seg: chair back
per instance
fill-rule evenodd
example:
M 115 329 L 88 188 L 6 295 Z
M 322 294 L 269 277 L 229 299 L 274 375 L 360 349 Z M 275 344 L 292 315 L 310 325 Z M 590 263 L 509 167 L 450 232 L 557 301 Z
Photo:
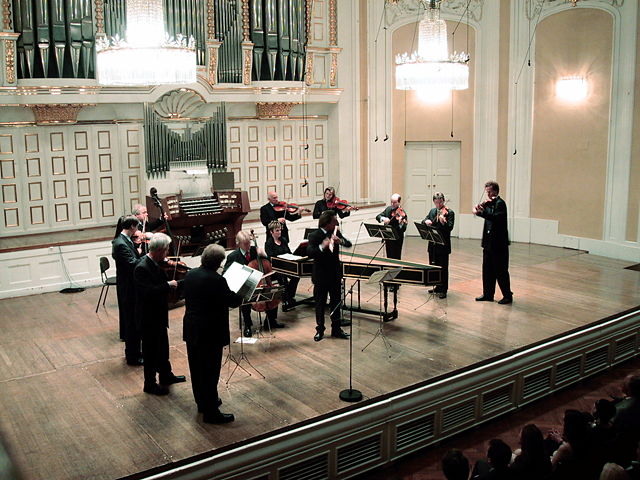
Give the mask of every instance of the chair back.
M 108 259 L 109 258 L 102 256 L 104 257 L 100 257 L 99 261 L 100 265 L 100 270 L 103 283 L 106 281 L 107 277 L 106 273 L 109 269 L 110 267 L 110 263 Z

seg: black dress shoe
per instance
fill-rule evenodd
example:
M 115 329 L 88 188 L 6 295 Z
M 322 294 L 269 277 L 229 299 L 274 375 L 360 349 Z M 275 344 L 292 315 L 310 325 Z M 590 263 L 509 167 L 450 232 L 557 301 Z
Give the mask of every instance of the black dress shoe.
M 243 330 L 243 336 L 246 337 L 252 337 L 252 332 L 251 328 L 248 327 Z
M 322 332 L 317 332 L 314 337 L 314 341 L 319 342 L 324 337 L 324 333 Z
M 351 326 L 352 322 L 349 320 L 341 320 L 340 324 L 341 328 L 343 326 Z
M 513 297 L 511 296 L 509 297 L 505 297 L 498 301 L 498 304 L 502 305 L 511 304 L 513 301 Z
M 199 405 L 197 405 L 197 409 L 198 413 L 203 413 L 204 411 L 204 409 Z M 219 397 L 216 403 L 217 407 L 219 407 L 222 405 L 222 401 Z
M 173 384 L 186 382 L 186 377 L 183 375 L 173 375 L 175 376 L 169 378 L 165 380 L 161 380 L 160 383 L 162 385 L 171 385 Z
M 438 295 L 438 298 L 443 299 L 447 298 L 447 293 L 445 292 L 440 292 L 436 295 Z
M 132 366 L 142 366 L 144 363 L 143 358 L 139 358 L 135 359 L 127 360 L 127 365 Z
M 211 424 L 222 424 L 232 422 L 236 419 L 233 414 L 226 414 L 218 411 L 218 412 L 211 414 L 205 413 L 203 416 L 203 422 Z
M 143 389 L 144 392 L 147 393 L 160 396 L 169 394 L 169 389 L 164 386 L 156 384 L 152 384 L 150 385 L 145 385 Z
M 480 296 L 475 298 L 476 301 L 485 301 L 492 302 L 494 301 L 493 297 L 488 297 L 484 295 Z
M 349 334 L 348 334 L 341 329 L 339 329 L 331 332 L 331 337 L 336 338 L 345 339 L 349 338 Z

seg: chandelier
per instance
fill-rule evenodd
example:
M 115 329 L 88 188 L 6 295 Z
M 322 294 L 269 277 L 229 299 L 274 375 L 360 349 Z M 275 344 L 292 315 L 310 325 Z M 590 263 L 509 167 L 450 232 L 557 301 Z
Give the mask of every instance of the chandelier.
M 98 83 L 104 85 L 148 85 L 171 84 L 187 84 L 196 82 L 196 59 L 194 38 L 179 34 L 174 38 L 169 38 L 165 33 L 162 0 L 126 0 L 126 18 L 127 22 L 126 39 L 122 39 L 117 35 L 112 38 L 102 38 L 96 42 L 97 60 L 97 75 Z
M 446 22 L 440 18 L 440 0 L 430 0 L 423 18 L 419 24 L 419 38 L 418 51 L 411 54 L 405 53 L 396 57 L 396 88 L 401 90 L 436 91 L 464 90 L 468 88 L 469 69 L 468 65 L 469 55 L 463 52 L 448 55 L 447 33 Z

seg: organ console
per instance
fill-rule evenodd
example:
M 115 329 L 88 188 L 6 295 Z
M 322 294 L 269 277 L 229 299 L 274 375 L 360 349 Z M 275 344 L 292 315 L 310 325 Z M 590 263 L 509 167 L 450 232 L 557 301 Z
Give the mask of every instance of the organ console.
M 211 196 L 195 197 L 185 197 L 180 194 L 172 194 L 159 199 L 167 216 L 167 221 L 175 241 L 181 243 L 180 254 L 184 255 L 192 253 L 212 242 L 217 241 L 227 248 L 235 248 L 235 236 L 242 228 L 243 219 L 250 210 L 250 205 L 247 192 L 228 190 L 213 191 Z M 146 196 L 146 204 L 150 217 L 159 217 L 159 210 L 151 196 Z

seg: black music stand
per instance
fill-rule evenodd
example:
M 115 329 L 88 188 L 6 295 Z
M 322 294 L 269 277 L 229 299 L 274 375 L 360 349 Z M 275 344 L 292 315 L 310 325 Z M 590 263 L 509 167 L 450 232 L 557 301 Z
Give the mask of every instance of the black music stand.
M 348 292 L 345 290 L 346 282 L 343 276 L 343 297 L 341 302 L 342 306 L 342 311 L 344 314 L 344 308 L 347 292 L 351 297 L 349 325 L 350 326 L 349 345 L 349 388 L 341 391 L 339 395 L 340 399 L 347 402 L 357 402 L 362 400 L 363 398 L 361 391 L 353 388 L 352 384 L 353 362 L 353 288 L 355 282 L 352 283 Z M 342 313 L 341 317 L 343 317 Z
M 382 313 L 382 292 L 383 284 L 393 280 L 398 275 L 402 268 L 391 268 L 393 269 L 383 270 L 376 272 L 369 277 L 368 283 L 377 283 L 379 286 L 380 310 L 378 330 L 376 332 L 374 336 L 367 345 L 363 347 L 362 352 L 378 337 L 382 339 L 389 358 L 390 358 L 389 351 L 391 344 L 385 335 L 383 330 L 384 320 L 384 316 Z
M 318 230 L 318 228 L 305 228 L 303 236 L 303 239 L 306 240 L 308 239 L 309 235 Z
M 284 286 L 278 285 L 277 286 L 265 287 L 258 289 L 253 293 L 256 298 L 256 302 L 269 302 L 281 299 L 283 295 L 284 291 Z M 263 329 L 262 312 L 258 312 L 259 324 L 257 331 L 258 337 L 264 336 L 263 333 Z M 270 337 L 275 337 L 271 329 L 270 324 L 267 317 L 267 323 Z
M 243 345 L 244 343 L 244 338 L 241 334 L 240 341 L 240 356 L 236 359 L 231 353 L 231 349 L 229 349 L 228 359 L 236 364 L 225 384 L 228 385 L 233 375 L 238 368 L 240 368 L 250 376 L 252 375 L 248 370 L 241 365 L 243 361 L 259 375 L 264 379 L 266 378 L 263 374 L 252 365 L 244 351 Z M 274 300 L 275 291 L 273 294 L 267 293 L 263 294 L 263 288 L 256 288 L 249 299 L 244 301 L 242 305 L 251 305 L 257 302 L 262 302 L 272 300 Z M 238 309 L 239 317 L 240 330 L 242 333 L 242 315 L 241 308 Z M 272 289 L 267 289 L 271 291 Z
M 429 242 L 440 245 L 444 245 L 445 242 L 441 234 L 435 227 L 418 222 L 414 222 L 415 225 L 419 233 L 421 238 Z

